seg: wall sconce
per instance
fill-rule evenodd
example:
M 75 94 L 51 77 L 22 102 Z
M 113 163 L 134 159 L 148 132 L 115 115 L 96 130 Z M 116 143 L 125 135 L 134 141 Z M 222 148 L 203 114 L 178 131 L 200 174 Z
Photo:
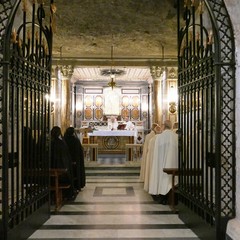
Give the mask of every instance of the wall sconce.
M 175 114 L 177 110 L 177 93 L 176 84 L 175 82 L 171 82 L 169 86 L 168 93 L 169 110 L 170 113 Z
M 76 115 L 77 117 L 81 117 L 82 113 L 82 104 L 79 100 L 76 104 L 75 108 L 76 110 Z
M 144 102 L 143 104 L 142 102 L 142 114 L 144 118 L 147 118 L 148 110 L 148 104 Z
M 170 102 L 169 105 L 169 112 L 173 114 L 177 111 L 177 107 L 176 102 Z
M 45 97 L 47 101 L 50 101 L 50 108 L 52 114 L 54 111 L 54 104 L 56 100 L 55 98 L 55 94 L 52 94 L 52 92 L 49 96 L 48 93 Z

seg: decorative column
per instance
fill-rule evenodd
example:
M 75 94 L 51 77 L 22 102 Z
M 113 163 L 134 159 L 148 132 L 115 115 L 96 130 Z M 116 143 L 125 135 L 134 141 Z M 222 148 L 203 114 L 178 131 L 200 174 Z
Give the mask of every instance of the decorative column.
M 148 90 L 148 129 L 151 129 L 151 127 L 153 120 L 153 106 L 152 102 L 153 96 L 153 84 L 151 83 L 149 83 Z
M 61 125 L 62 133 L 64 133 L 66 129 L 72 125 L 71 118 L 72 111 L 71 106 L 71 99 L 72 101 L 71 94 L 71 84 L 70 80 L 73 72 L 73 67 L 70 65 L 66 65 L 61 67 L 62 71 L 61 70 L 62 76 L 62 83 L 61 102 Z
M 156 123 L 161 124 L 162 122 L 162 80 L 161 82 L 162 71 L 161 67 L 157 66 L 152 66 L 151 69 L 150 69 L 153 80 L 153 94 L 152 98 L 153 116 L 152 121 Z
M 69 65 L 67 66 L 57 66 L 55 69 L 55 76 L 52 80 L 52 86 L 50 100 L 52 104 L 53 113 L 52 116 L 52 126 L 60 126 L 63 134 L 68 126 L 72 125 L 71 118 L 72 111 L 71 106 L 71 100 L 72 102 L 71 93 L 71 85 L 70 81 L 73 71 L 73 67 Z
M 53 79 L 52 77 L 51 93 L 50 99 L 52 108 L 52 112 L 51 117 L 52 115 L 52 122 L 51 120 L 52 126 L 57 126 L 61 127 L 61 93 L 62 89 L 61 78 L 62 80 L 61 70 L 59 66 L 56 66 L 54 70 L 54 74 L 55 76 Z

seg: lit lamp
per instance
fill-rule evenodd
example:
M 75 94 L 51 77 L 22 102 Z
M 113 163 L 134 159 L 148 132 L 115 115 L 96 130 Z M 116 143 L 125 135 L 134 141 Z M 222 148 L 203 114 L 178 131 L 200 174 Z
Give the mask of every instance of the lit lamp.
M 146 103 L 142 103 L 142 109 L 143 117 L 146 118 L 147 117 L 148 109 L 148 104 Z
M 116 88 L 115 75 L 112 74 L 110 77 L 111 77 L 111 80 L 108 84 L 108 86 L 112 88 L 112 91 L 115 86 Z
M 112 88 L 112 89 L 116 87 L 116 83 L 115 79 L 117 76 L 121 76 L 125 74 L 125 71 L 121 69 L 113 68 L 113 61 L 114 63 L 113 58 L 113 46 L 111 46 L 111 65 L 110 69 L 105 69 L 101 70 L 101 75 L 104 76 L 110 76 L 110 82 L 108 82 L 108 86 Z
M 169 108 L 169 112 L 173 114 L 175 114 L 177 110 L 177 91 L 176 87 L 172 84 L 171 84 L 168 92 L 168 96 Z
M 56 100 L 55 95 L 54 93 L 49 94 L 51 95 L 47 94 L 45 96 L 45 100 L 46 98 L 47 102 L 50 102 L 51 106 L 51 113 L 55 112 L 54 111 L 54 104 Z
M 78 118 L 79 117 L 82 115 L 82 104 L 79 100 L 76 104 L 76 108 L 75 106 L 76 110 L 76 114 Z

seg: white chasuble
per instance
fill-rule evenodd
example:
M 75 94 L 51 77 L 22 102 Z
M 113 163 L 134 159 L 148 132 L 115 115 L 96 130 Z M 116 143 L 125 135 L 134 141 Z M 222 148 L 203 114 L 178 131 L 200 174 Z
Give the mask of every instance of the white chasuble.
M 172 175 L 168 175 L 167 173 L 163 172 L 163 168 L 178 168 L 178 137 L 176 133 L 171 130 L 166 130 L 161 134 L 157 135 L 155 143 L 155 147 L 153 155 L 152 165 L 150 173 L 149 188 L 149 193 L 153 195 L 165 195 L 169 192 L 172 187 Z M 175 177 L 175 185 L 178 183 L 178 179 Z
M 141 163 L 140 176 L 140 181 L 144 181 L 145 176 L 145 172 L 146 160 L 148 149 L 150 139 L 155 136 L 155 132 L 153 130 L 148 134 L 146 135 L 143 147 L 142 159 Z

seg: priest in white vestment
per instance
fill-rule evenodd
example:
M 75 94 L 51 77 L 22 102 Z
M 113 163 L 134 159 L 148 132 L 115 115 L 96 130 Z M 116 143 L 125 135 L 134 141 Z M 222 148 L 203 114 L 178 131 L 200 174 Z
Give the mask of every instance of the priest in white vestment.
M 112 115 L 110 119 L 108 119 L 108 129 L 111 130 L 117 130 L 118 126 L 118 124 L 117 119 L 113 116 Z
M 165 168 L 178 168 L 178 137 L 176 133 L 171 130 L 171 123 L 168 119 L 164 123 L 164 131 L 156 137 L 155 146 L 153 155 L 153 159 L 149 182 L 149 193 L 152 195 L 165 195 L 169 192 L 172 187 L 172 176 L 162 171 Z M 178 179 L 175 177 L 175 184 L 178 184 Z
M 134 130 L 135 129 L 135 125 L 130 121 L 129 117 L 126 117 L 125 120 L 125 125 L 126 123 L 125 130 Z
M 154 151 L 155 147 L 155 142 L 158 135 L 162 133 L 162 127 L 159 126 L 159 125 L 154 128 L 155 136 L 152 137 L 149 142 L 147 155 L 146 158 L 145 172 L 144 181 L 144 190 L 148 192 L 149 188 L 150 171 L 151 171 L 153 156 Z
M 140 181 L 144 181 L 145 176 L 145 172 L 146 160 L 148 149 L 150 139 L 155 136 L 155 133 L 154 128 L 159 125 L 157 123 L 153 123 L 151 128 L 151 132 L 145 136 L 144 144 L 143 145 L 143 149 L 141 165 L 140 174 Z

